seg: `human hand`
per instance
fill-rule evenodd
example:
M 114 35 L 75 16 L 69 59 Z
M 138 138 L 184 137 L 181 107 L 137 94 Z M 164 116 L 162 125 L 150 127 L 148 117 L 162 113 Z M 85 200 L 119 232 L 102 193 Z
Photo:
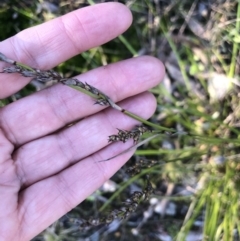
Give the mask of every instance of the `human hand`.
M 98 188 L 118 170 L 129 158 L 134 153 L 130 151 L 108 162 L 96 162 L 112 156 L 129 147 L 131 143 L 118 143 L 108 144 L 107 137 L 117 132 L 115 128 L 129 129 L 137 122 L 110 108 L 105 109 L 98 105 L 93 105 L 94 101 L 87 96 L 67 86 L 57 84 L 11 104 L 0 109 L 0 241 L 29 240 L 38 234 L 52 223 L 77 205 Z M 78 10 L 43 24 L 23 31 L 15 36 L 0 43 L 0 52 L 13 59 L 39 69 L 49 69 L 81 52 L 109 41 L 127 29 L 131 23 L 131 13 L 125 6 L 118 3 L 105 3 Z M 121 101 L 120 105 L 129 110 L 146 118 L 150 117 L 156 108 L 154 96 L 144 91 L 158 84 L 164 73 L 163 65 L 157 59 L 150 57 L 138 57 L 95 69 L 76 77 L 81 81 L 91 84 L 110 96 L 115 101 Z M 0 99 L 9 96 L 22 88 L 30 80 L 15 74 L 0 74 Z M 81 119 L 81 121 L 67 128 L 67 125 Z M 1 62 L 0 70 L 6 65 Z

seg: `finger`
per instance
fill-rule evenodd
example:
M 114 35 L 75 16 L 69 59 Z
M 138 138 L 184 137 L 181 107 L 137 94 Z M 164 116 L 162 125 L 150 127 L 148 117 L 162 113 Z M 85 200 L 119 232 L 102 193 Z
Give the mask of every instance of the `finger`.
M 94 100 L 79 92 L 66 86 L 59 84 L 13 103 L 1 109 L 0 110 L 0 126 L 4 129 L 7 134 L 8 139 L 17 145 L 21 145 L 32 140 L 51 133 L 71 123 L 84 117 L 95 113 L 103 108 L 98 105 L 93 105 Z M 98 88 L 109 96 L 115 101 L 119 101 L 123 99 L 140 93 L 157 85 L 164 75 L 164 68 L 160 61 L 152 57 L 139 57 L 110 65 L 93 70 L 78 77 L 82 82 L 86 82 Z
M 62 170 L 108 145 L 108 136 L 118 133 L 117 128 L 125 130 L 130 129 L 138 122 L 113 109 L 108 109 L 104 111 L 89 117 L 78 123 L 60 132 L 31 142 L 24 145 L 15 153 L 14 158 L 17 168 L 17 172 L 22 182 L 22 188 L 29 186 L 38 181 L 46 178 L 60 172 Z M 135 112 L 135 113 L 144 115 L 144 117 L 149 117 L 153 112 L 156 106 L 154 97 L 149 93 L 143 93 L 141 95 L 127 99 L 121 103 L 124 107 Z M 133 145 L 133 139 L 129 142 Z
M 15 230 L 16 226 L 16 218 L 15 214 L 18 207 L 18 193 L 20 189 L 20 185 L 19 180 L 16 176 L 16 168 L 11 159 L 11 155 L 14 149 L 14 147 L 5 137 L 3 132 L 0 127 L 0 201 L 0 240 L 7 240 L 6 236 L 10 238 L 9 232 L 7 232 L 11 230 Z
M 133 151 L 130 151 L 122 155 L 111 161 L 105 162 L 98 162 L 122 151 L 129 147 L 133 143 L 130 141 L 124 144 L 122 143 L 114 143 L 76 164 L 71 166 L 60 173 L 45 179 L 34 184 L 22 192 L 19 202 L 21 219 L 25 225 L 23 231 L 24 232 L 30 231 L 26 228 L 28 226 L 40 228 L 36 232 L 33 228 L 30 235 L 25 238 L 28 239 L 35 235 L 77 205 L 98 188 L 120 168 L 133 153 Z M 103 136 L 103 132 L 107 132 L 107 129 L 112 129 L 115 124 L 125 128 L 134 122 L 130 119 L 120 119 L 120 115 L 115 116 L 111 115 L 114 110 L 107 110 L 108 114 L 99 117 L 104 126 L 100 128 L 93 138 L 89 140 L 88 149 L 93 146 L 93 153 L 97 147 L 98 150 L 101 146 L 96 139 L 100 137 L 100 142 L 106 145 L 106 141 L 102 141 Z M 136 110 L 137 113 L 142 112 L 147 119 L 152 114 L 155 109 L 155 101 L 150 94 L 144 94 L 136 97 L 130 102 L 126 102 L 128 108 Z M 76 143 L 72 144 L 76 147 L 79 146 L 79 152 L 84 151 L 85 147 L 81 148 L 81 140 L 75 139 Z M 52 160 L 52 163 L 48 167 L 56 165 L 60 161 L 57 156 L 56 161 Z M 90 124 L 92 124 L 90 117 Z M 106 127 L 106 131 L 101 131 L 105 129 Z
M 131 13 L 127 7 L 118 3 L 104 3 L 80 9 L 40 25 L 27 29 L 8 39 L 0 43 L 0 52 L 13 59 L 39 69 L 50 69 L 72 57 L 86 50 L 103 44 L 118 36 L 130 26 L 132 19 Z M 22 77 L 20 79 L 3 73 L 0 80 L 0 86 L 5 87 L 0 89 L 0 99 L 4 98 L 20 89 L 31 80 Z M 0 68 L 1 69 L 3 65 L 1 63 Z

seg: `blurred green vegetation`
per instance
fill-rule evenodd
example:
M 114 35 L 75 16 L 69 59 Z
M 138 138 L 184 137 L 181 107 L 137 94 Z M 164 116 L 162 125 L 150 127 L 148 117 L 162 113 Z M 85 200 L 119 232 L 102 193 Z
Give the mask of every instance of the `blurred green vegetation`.
M 189 133 L 188 135 L 172 137 L 168 135 L 157 138 L 137 150 L 135 156 L 130 160 L 128 165 L 135 164 L 140 156 L 149 160 L 156 160 L 157 164 L 132 177 L 127 176 L 125 166 L 111 179 L 119 188 L 112 194 L 102 188 L 68 214 L 33 240 L 136 240 L 186 240 L 192 235 L 200 240 L 222 241 L 240 240 L 240 212 L 239 208 L 240 198 L 239 132 L 240 114 L 239 96 L 240 50 L 240 1 L 228 0 L 169 1 L 153 0 L 130 1 L 130 0 L 121 1 L 132 10 L 134 21 L 129 30 L 121 36 L 104 45 L 81 54 L 58 66 L 57 70 L 67 76 L 72 76 L 106 64 L 145 54 L 152 55 L 162 60 L 166 67 L 166 75 L 163 83 L 151 90 L 158 100 L 157 110 L 151 121 L 160 125 Z M 0 2 L 0 41 L 5 39 L 28 27 L 44 22 L 78 8 L 103 1 L 60 1 L 6 1 Z M 144 178 L 146 174 L 150 175 L 152 184 L 157 191 L 148 203 L 143 203 L 129 219 L 114 227 L 93 228 L 84 232 L 79 230 L 78 225 L 70 222 L 69 218 L 86 218 L 99 215 L 122 205 L 132 191 L 145 187 Z M 30 83 L 17 94 L 5 100 L 1 100 L 0 107 L 36 91 Z M 170 206 L 175 207 L 174 214 L 170 214 Z M 160 212 L 156 207 L 161 207 Z

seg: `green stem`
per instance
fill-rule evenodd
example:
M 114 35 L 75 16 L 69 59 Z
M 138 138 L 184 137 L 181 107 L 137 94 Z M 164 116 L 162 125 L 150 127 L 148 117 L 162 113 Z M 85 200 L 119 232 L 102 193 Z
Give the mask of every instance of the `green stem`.
M 68 85 L 68 86 L 81 92 L 95 99 L 98 99 L 100 97 L 98 95 L 91 93 L 91 92 L 84 89 L 78 86 L 72 85 Z
M 36 72 L 36 70 L 32 68 L 31 67 L 26 65 L 19 62 L 15 62 L 15 65 L 19 66 L 31 71 Z
M 228 76 L 228 77 L 233 78 L 234 76 L 236 64 L 238 52 L 239 46 L 239 42 L 235 41 L 234 40 L 233 46 L 231 62 L 229 71 Z M 236 33 L 239 34 L 240 28 L 240 20 L 239 22 L 240 14 L 240 2 L 238 2 L 237 16 L 236 29 Z
M 150 122 L 142 118 L 137 115 L 134 114 L 129 111 L 125 110 L 123 113 L 132 118 L 144 124 L 154 128 L 158 130 L 172 132 L 176 132 L 176 130 L 160 126 Z
M 129 111 L 124 109 L 116 104 L 116 103 L 111 100 L 110 99 L 111 107 L 113 108 L 134 119 L 144 124 L 154 128 L 161 131 L 176 132 L 176 130 L 160 126 L 150 122 L 137 115 L 136 115 Z M 99 96 L 88 91 L 78 86 L 70 85 L 68 85 L 68 86 L 73 88 L 95 99 L 98 99 L 99 97 Z
M 123 43 L 133 56 L 137 56 L 137 52 L 130 44 L 123 35 L 119 35 L 118 37 L 121 42 Z

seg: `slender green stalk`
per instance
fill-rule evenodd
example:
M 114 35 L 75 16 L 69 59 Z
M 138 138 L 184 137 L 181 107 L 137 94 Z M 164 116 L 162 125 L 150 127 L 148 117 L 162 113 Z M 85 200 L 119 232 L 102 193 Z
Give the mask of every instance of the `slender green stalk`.
M 67 85 L 70 87 L 83 93 L 95 99 L 98 99 L 100 97 L 98 95 L 94 94 L 89 91 L 82 88 L 78 86 L 72 85 Z
M 126 110 L 123 113 L 128 116 L 136 120 L 137 120 L 142 123 L 152 127 L 156 129 L 161 131 L 176 132 L 176 130 L 160 126 L 150 122 L 130 112 Z
M 126 47 L 133 56 L 137 56 L 137 52 L 127 40 L 123 35 L 119 35 L 118 37 L 119 39 Z
M 164 35 L 172 49 L 176 57 L 182 74 L 185 84 L 186 87 L 188 91 L 191 91 L 189 78 L 188 77 L 186 71 L 185 66 L 183 62 L 180 57 L 175 44 L 174 43 L 172 39 L 169 35 L 169 34 L 165 29 L 165 28 L 162 23 L 160 26 L 160 27 L 163 32 Z
M 124 109 L 115 103 L 110 99 L 108 99 L 110 106 L 115 109 L 132 118 L 144 124 L 154 128 L 157 130 L 164 131 L 172 132 L 176 132 L 176 130 L 160 126 L 150 122 L 131 112 Z M 85 90 L 85 89 L 78 86 L 70 85 L 69 86 L 71 87 L 78 90 L 83 93 L 92 97 L 96 99 L 99 99 L 99 95 L 94 94 L 89 91 Z M 103 96 L 103 99 L 105 95 L 101 95 L 100 97 L 102 98 Z
M 198 195 L 197 193 L 197 195 L 193 197 L 193 200 L 190 205 L 187 213 L 185 217 L 184 222 L 179 233 L 178 234 L 176 238 L 176 241 L 185 241 L 186 239 L 186 237 L 189 232 L 192 225 L 196 219 L 196 218 L 199 214 L 201 210 L 205 204 L 205 196 L 204 191 L 200 190 Z M 203 175 L 201 182 L 205 183 L 206 179 L 205 175 L 204 177 Z
M 230 67 L 228 74 L 228 77 L 233 78 L 234 76 L 236 64 L 237 58 L 239 47 L 239 42 L 235 41 L 233 43 L 232 57 Z M 240 20 L 239 22 L 240 16 L 240 2 L 238 1 L 237 18 L 235 32 L 237 34 L 239 34 L 240 30 Z
M 23 9 L 13 6 L 11 6 L 14 11 L 20 14 L 21 14 L 26 17 L 30 19 L 36 21 L 34 22 L 39 23 L 39 18 L 37 18 L 35 14 L 34 14 L 29 11 L 29 12 L 27 11 L 22 8 Z
M 92 0 L 88 0 L 86 1 L 90 4 L 88 5 L 95 5 L 94 1 Z

